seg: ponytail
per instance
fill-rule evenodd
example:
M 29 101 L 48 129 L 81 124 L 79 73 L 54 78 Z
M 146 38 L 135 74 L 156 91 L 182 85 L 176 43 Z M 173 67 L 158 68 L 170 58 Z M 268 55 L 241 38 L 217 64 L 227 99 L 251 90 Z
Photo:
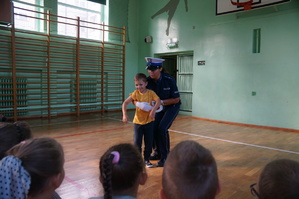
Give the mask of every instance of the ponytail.
M 140 153 L 138 148 L 134 145 L 124 143 L 126 144 L 121 144 L 115 145 L 109 148 L 100 159 L 100 164 L 99 168 L 103 186 L 104 190 L 104 199 L 111 199 L 115 195 L 119 194 L 126 190 L 130 189 L 135 186 L 138 179 L 140 175 L 144 170 L 144 164 L 143 159 Z

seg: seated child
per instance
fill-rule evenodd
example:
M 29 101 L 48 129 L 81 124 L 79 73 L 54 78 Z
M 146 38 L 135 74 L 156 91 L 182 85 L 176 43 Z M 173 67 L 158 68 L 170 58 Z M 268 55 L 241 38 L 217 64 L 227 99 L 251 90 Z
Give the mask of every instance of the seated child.
M 191 140 L 187 141 L 183 141 L 178 144 L 172 149 L 167 158 L 164 167 L 162 178 L 162 189 L 160 192 L 160 199 L 214 199 L 220 191 L 220 186 L 218 178 L 217 167 L 216 162 L 210 151 L 205 148 L 196 142 Z
M 103 186 L 104 190 L 104 196 L 99 198 L 109 199 L 113 198 L 122 199 L 133 199 L 137 198 L 137 193 L 139 185 L 144 185 L 147 179 L 147 175 L 144 164 L 143 159 L 138 149 L 135 145 L 123 143 L 125 144 L 121 144 L 115 145 L 109 148 L 100 159 L 100 180 Z
M 45 199 L 54 197 L 55 193 L 54 194 L 55 189 L 59 187 L 64 177 L 64 171 L 63 167 L 64 163 L 64 155 L 62 147 L 57 141 L 51 138 L 43 137 L 30 139 L 18 144 L 9 150 L 4 158 L 0 162 L 0 198 L 14 198 L 27 199 L 25 198 L 36 199 L 41 198 Z
M 0 114 L 0 122 L 6 122 L 7 120 L 7 118 L 3 115 Z
M 32 134 L 29 126 L 26 122 L 22 121 L 18 121 L 14 123 L 8 123 L 6 122 L 0 123 L 0 160 L 5 156 L 5 152 L 14 146 L 22 141 L 23 141 L 32 137 Z
M 279 159 L 271 162 L 266 165 L 260 175 L 258 183 L 258 189 L 256 192 L 258 199 L 299 199 L 299 162 L 293 160 L 287 159 Z

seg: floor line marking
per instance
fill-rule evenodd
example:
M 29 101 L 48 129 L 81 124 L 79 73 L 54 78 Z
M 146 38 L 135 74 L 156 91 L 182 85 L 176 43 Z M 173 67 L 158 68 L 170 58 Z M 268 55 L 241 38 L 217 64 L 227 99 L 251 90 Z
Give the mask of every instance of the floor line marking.
M 97 131 L 93 131 L 81 133 L 72 134 L 66 135 L 52 137 L 55 139 L 67 137 L 77 136 L 81 135 L 90 134 L 102 132 L 109 131 L 119 130 L 122 129 L 129 128 L 129 126 L 125 126 L 127 127 L 122 127 L 110 129 L 106 129 Z
M 81 120 L 74 121 L 60 122 L 56 122 L 45 124 L 37 125 L 33 125 L 31 126 L 30 124 L 30 127 L 41 127 L 46 125 L 50 126 L 51 125 L 63 124 L 76 123 L 84 122 L 88 121 L 92 121 L 99 120 L 105 118 L 103 119 L 107 118 L 105 116 L 101 116 L 100 118 L 91 119 Z
M 292 151 L 280 149 L 269 147 L 259 145 L 251 144 L 240 142 L 234 141 L 218 138 L 212 137 L 201 135 L 195 134 L 179 131 L 169 129 L 169 131 L 171 131 L 177 133 L 183 134 L 190 135 L 198 137 L 202 137 L 203 138 L 215 140 L 231 143 L 242 145 L 254 147 L 258 148 L 262 148 L 272 150 L 283 152 L 295 154 L 299 155 L 299 152 Z
M 199 137 L 226 142 L 231 143 L 248 146 L 259 148 L 262 148 L 272 150 L 289 153 L 295 154 L 299 155 L 299 152 L 292 151 L 280 149 L 258 145 L 245 143 L 241 142 L 234 141 L 223 139 L 212 137 L 201 135 L 195 134 L 179 131 L 169 129 L 169 131 L 175 132 L 177 133 L 189 135 Z M 81 133 L 68 135 L 53 137 L 55 138 L 59 138 L 75 136 L 80 135 L 95 133 L 106 131 L 115 130 L 126 128 L 130 128 L 128 127 L 121 127 L 119 128 L 111 129 L 96 131 Z M 77 122 L 91 121 L 93 120 L 106 119 L 118 121 L 123 121 L 121 120 L 116 118 L 110 117 L 101 116 L 100 118 L 84 120 L 82 120 L 67 122 L 55 123 L 55 125 L 57 124 L 61 124 Z M 44 125 L 34 125 L 36 126 L 31 126 L 33 127 L 42 126 Z M 131 124 L 133 123 L 131 122 L 127 122 Z M 49 125 L 48 123 L 47 125 Z
M 169 131 L 170 131 L 182 134 L 190 135 L 198 137 L 202 137 L 203 138 L 215 140 L 231 143 L 242 145 L 254 147 L 258 148 L 262 148 L 272 150 L 283 152 L 294 154 L 295 154 L 299 155 L 299 152 L 292 151 L 280 149 L 269 147 L 259 145 L 251 144 L 240 142 L 228 140 L 223 139 L 219 138 L 212 137 L 201 135 L 195 134 L 179 131 L 169 129 Z M 107 119 L 111 119 L 112 118 L 106 117 Z
M 97 195 L 93 194 L 95 193 L 91 194 L 90 190 L 86 187 L 77 182 L 66 176 L 65 176 L 64 180 L 65 180 L 72 184 L 78 189 L 83 191 L 87 193 L 89 197 L 93 196 L 93 197 Z
M 49 123 L 45 124 L 35 125 L 30 125 L 30 127 L 41 127 L 46 125 L 50 126 L 51 125 L 56 125 L 63 124 L 76 123 L 92 121 L 94 121 L 102 119 L 108 119 L 118 121 L 122 121 L 121 119 L 113 118 L 114 117 L 99 116 L 99 118 L 92 119 L 78 120 L 74 121 L 60 122 Z M 176 119 L 176 120 L 180 120 L 187 119 L 187 117 L 184 117 L 180 118 Z M 127 123 L 132 123 L 134 122 L 130 122 L 130 121 Z

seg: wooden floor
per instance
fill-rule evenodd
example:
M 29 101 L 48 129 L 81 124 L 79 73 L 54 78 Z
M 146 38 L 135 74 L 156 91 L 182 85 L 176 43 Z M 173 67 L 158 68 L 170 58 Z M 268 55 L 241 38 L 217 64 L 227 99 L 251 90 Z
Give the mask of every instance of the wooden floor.
M 253 198 L 250 193 L 249 185 L 257 181 L 258 176 L 263 166 L 272 160 L 282 158 L 287 158 L 299 161 L 299 134 L 295 132 L 285 132 L 266 129 L 226 124 L 207 121 L 198 119 L 183 115 L 179 115 L 174 122 L 170 129 L 171 148 L 183 140 L 194 140 L 211 150 L 217 162 L 219 175 L 222 185 L 222 191 L 217 197 L 217 199 L 248 199 Z M 42 119 L 27 120 L 31 127 L 35 137 L 46 136 L 53 137 L 63 145 L 65 154 L 65 167 L 66 175 L 62 185 L 57 191 L 63 199 L 86 199 L 90 197 L 104 195 L 99 180 L 99 168 L 98 170 L 99 159 L 106 149 L 112 145 L 123 142 L 133 142 L 133 123 L 123 124 L 121 121 L 121 113 L 111 113 L 109 114 L 97 114 L 80 116 L 80 119 L 73 117 L 62 117 L 50 120 Z M 158 193 L 161 187 L 161 178 L 162 168 L 147 168 L 149 178 L 146 184 L 140 187 L 138 198 L 143 199 L 158 198 Z

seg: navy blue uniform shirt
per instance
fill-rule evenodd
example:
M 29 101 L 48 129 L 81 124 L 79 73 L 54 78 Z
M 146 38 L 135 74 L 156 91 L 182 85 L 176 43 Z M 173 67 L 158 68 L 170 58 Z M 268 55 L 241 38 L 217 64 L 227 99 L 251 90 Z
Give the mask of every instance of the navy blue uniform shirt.
M 180 97 L 180 95 L 175 81 L 174 78 L 169 75 L 162 72 L 161 73 L 160 78 L 156 81 L 149 77 L 147 78 L 148 82 L 147 88 L 152 90 L 158 95 L 161 100 L 163 100 L 171 98 L 176 98 Z M 178 102 L 179 104 L 182 102 Z

